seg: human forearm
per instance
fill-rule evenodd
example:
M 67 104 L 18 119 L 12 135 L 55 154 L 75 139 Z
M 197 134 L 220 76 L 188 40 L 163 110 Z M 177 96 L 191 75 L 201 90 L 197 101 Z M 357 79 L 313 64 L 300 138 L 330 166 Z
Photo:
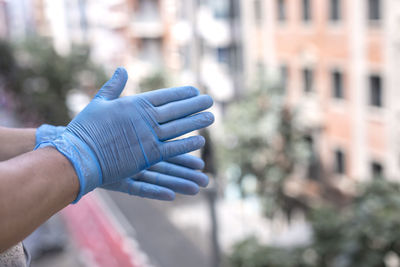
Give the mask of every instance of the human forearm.
M 36 129 L 22 129 L 12 128 L 0 127 L 0 145 L 1 143 L 0 152 L 0 161 L 8 160 L 9 159 L 30 151 L 32 151 L 35 145 L 35 137 Z
M 55 213 L 65 207 L 75 199 L 79 189 L 79 183 L 74 170 L 69 161 L 62 155 L 53 148 L 45 148 L 30 152 L 1 163 L 0 165 L 0 253 L 28 235 L 36 228 Z

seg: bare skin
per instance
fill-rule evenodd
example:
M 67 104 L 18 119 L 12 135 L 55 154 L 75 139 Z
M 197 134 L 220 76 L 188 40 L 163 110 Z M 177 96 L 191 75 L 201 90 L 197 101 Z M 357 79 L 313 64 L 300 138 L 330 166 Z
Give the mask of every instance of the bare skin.
M 1 143 L 0 152 L 0 161 L 4 161 L 22 154 L 33 150 L 35 146 L 35 137 L 36 129 L 17 129 L 2 127 L 0 127 L 0 145 Z
M 6 161 L 0 162 L 0 253 L 21 241 L 54 214 L 68 205 L 76 198 L 79 190 L 79 182 L 74 169 L 68 159 L 66 158 L 54 148 L 45 148 L 34 151 L 31 151 L 35 144 L 35 130 L 10 129 L 0 128 L 0 141 L 2 145 L 0 149 L 0 159 L 12 158 Z

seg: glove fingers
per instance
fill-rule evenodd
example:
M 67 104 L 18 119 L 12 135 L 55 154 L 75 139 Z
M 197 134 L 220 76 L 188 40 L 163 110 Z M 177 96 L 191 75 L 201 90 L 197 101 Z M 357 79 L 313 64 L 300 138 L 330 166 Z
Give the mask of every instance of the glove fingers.
M 141 181 L 150 184 L 157 185 L 163 187 L 168 188 L 178 193 L 189 195 L 194 195 L 198 193 L 199 189 L 198 185 L 191 181 L 177 177 L 167 175 L 156 172 L 151 171 L 147 171 L 141 174 L 139 178 L 136 178 L 136 181 Z
M 161 162 L 148 168 L 149 171 L 160 173 L 166 175 L 177 177 L 192 181 L 193 182 L 200 186 L 205 187 L 208 185 L 208 176 L 203 173 L 200 172 L 192 169 L 180 166 L 166 162 Z
M 176 194 L 172 190 L 156 185 L 140 181 L 136 181 L 130 178 L 128 178 L 116 183 L 110 184 L 102 187 L 105 189 L 120 192 L 145 198 L 155 199 L 169 201 L 174 200 Z
M 189 154 L 183 154 L 185 155 L 181 155 L 171 158 L 167 159 L 166 162 L 167 162 L 182 166 L 183 167 L 190 168 L 196 170 L 201 170 L 203 169 L 205 164 L 203 160 L 202 159 Z
M 209 108 L 213 105 L 213 99 L 208 95 L 201 95 L 187 99 L 166 104 L 162 106 L 157 107 L 156 110 L 158 115 L 156 120 L 160 123 L 163 123 L 182 118 L 187 116 L 193 114 L 197 113 Z
M 128 79 L 128 75 L 126 70 L 125 69 L 120 67 L 115 71 L 111 79 L 105 83 L 101 89 L 98 92 L 95 97 L 95 98 L 99 98 L 107 100 L 113 100 L 118 98 L 123 90 L 125 86 Z
M 199 90 L 196 88 L 189 86 L 185 86 L 183 87 L 179 87 L 163 89 L 156 90 L 144 93 L 140 95 L 152 104 L 152 105 L 157 106 L 163 105 L 171 102 L 178 101 L 194 97 L 198 95 L 199 95 Z
M 169 158 L 188 153 L 197 150 L 201 148 L 205 145 L 205 141 L 204 137 L 200 136 L 194 136 L 186 138 L 183 139 L 166 142 L 163 143 L 160 148 L 161 153 L 163 158 Z
M 204 128 L 210 125 L 214 122 L 214 115 L 209 112 L 204 112 L 192 116 L 172 121 L 166 124 L 160 125 L 159 139 L 163 141 L 175 138 L 190 132 L 200 129 Z

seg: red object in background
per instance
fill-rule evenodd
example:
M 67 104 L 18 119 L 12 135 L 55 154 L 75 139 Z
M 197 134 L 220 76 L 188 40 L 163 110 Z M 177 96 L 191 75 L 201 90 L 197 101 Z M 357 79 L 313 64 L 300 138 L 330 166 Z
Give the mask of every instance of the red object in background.
M 83 258 L 87 261 L 89 266 L 93 265 L 98 266 L 117 267 L 140 267 L 133 257 L 134 252 L 129 244 L 128 239 L 116 229 L 115 225 L 113 225 L 112 220 L 96 198 L 93 193 L 80 200 L 78 204 L 69 206 L 62 211 L 62 215 L 66 222 L 69 231 L 77 245 L 83 254 Z

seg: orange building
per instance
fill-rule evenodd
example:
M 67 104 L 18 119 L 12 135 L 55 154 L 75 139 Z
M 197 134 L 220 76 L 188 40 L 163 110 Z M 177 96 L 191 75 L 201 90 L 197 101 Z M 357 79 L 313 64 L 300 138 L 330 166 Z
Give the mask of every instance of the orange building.
M 400 98 L 400 88 L 399 72 L 400 60 L 399 33 L 395 30 L 399 27 L 400 3 L 394 0 L 254 0 L 242 2 L 242 13 L 244 40 L 244 52 L 246 75 L 250 82 L 259 67 L 278 70 L 286 90 L 287 100 L 291 105 L 300 107 L 300 116 L 310 131 L 310 137 L 315 149 L 325 168 L 325 175 L 338 177 L 338 184 L 345 184 L 346 178 L 360 180 L 382 176 L 392 179 L 400 179 L 400 150 L 398 138 L 399 130 L 399 110 L 397 102 Z

